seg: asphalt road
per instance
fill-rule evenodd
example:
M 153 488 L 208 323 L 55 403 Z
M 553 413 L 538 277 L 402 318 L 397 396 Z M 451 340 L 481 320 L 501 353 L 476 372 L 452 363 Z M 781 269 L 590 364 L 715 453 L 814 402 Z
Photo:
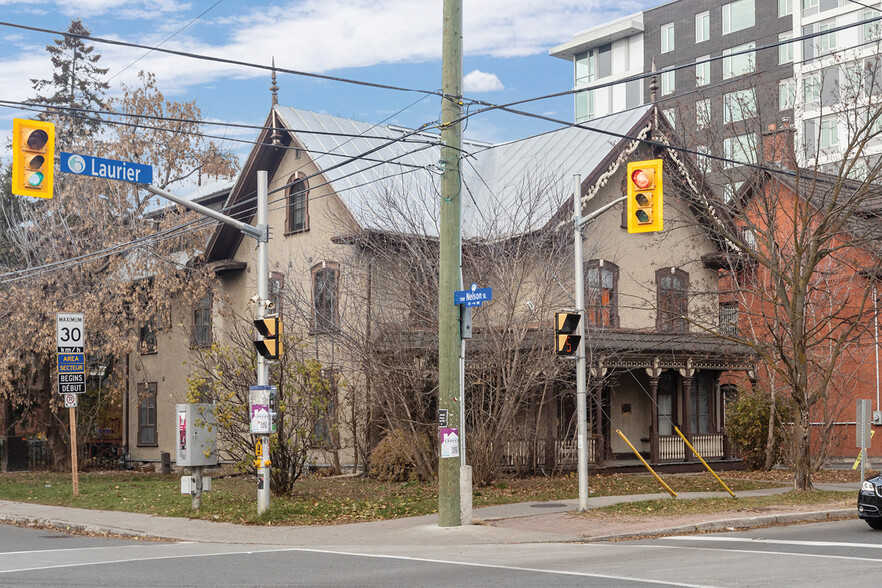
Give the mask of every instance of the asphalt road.
M 701 586 L 849 586 L 874 585 L 882 573 L 882 532 L 872 530 L 862 521 L 850 520 L 726 533 L 675 537 L 617 543 L 481 545 L 429 548 L 412 545 L 373 547 L 367 544 L 360 549 L 300 548 L 202 543 L 165 543 L 69 536 L 59 533 L 0 525 L 0 586 L 295 586 L 637 586 L 660 585 Z

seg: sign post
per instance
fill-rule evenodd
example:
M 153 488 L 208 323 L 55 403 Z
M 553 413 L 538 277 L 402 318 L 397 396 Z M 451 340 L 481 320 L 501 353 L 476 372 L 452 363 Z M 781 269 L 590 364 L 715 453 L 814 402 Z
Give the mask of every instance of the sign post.
M 871 401 L 864 399 L 858 399 L 856 403 L 856 423 L 857 427 L 856 434 L 856 445 L 861 448 L 860 458 L 861 474 L 860 480 L 862 485 L 865 479 L 865 473 L 868 449 L 871 444 L 872 431 L 871 422 Z
M 64 396 L 65 405 L 68 409 L 70 425 L 72 477 L 73 497 L 79 497 L 76 418 L 77 394 L 85 392 L 84 316 L 82 313 L 56 313 L 56 320 L 58 383 L 58 392 Z

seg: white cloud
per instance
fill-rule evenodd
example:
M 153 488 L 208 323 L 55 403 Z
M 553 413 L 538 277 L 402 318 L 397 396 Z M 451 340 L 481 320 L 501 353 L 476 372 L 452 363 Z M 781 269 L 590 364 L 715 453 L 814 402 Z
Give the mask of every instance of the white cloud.
M 317 73 L 383 64 L 431 61 L 441 58 L 442 0 L 290 0 L 265 11 L 244 11 L 240 17 L 223 16 L 211 23 L 228 32 L 227 39 L 215 37 L 208 41 L 183 34 L 165 44 L 167 48 L 238 60 L 267 64 L 274 57 L 279 67 Z M 599 22 L 624 13 L 607 14 L 601 0 L 565 0 L 552 4 L 523 0 L 466 0 L 464 4 L 464 53 L 468 56 L 512 57 L 545 53 L 551 46 L 564 42 L 585 23 Z M 139 63 L 139 67 L 156 73 L 165 88 L 181 88 L 225 78 L 250 78 L 268 75 L 265 71 L 153 53 Z M 119 2 L 124 0 L 89 0 L 97 4 Z M 618 4 L 617 8 L 626 9 L 634 3 L 625 1 Z M 127 50 L 127 59 L 133 59 L 132 51 Z
M 489 92 L 503 90 L 504 86 L 496 74 L 483 72 L 477 69 L 467 74 L 463 79 L 463 91 L 469 93 L 476 93 Z

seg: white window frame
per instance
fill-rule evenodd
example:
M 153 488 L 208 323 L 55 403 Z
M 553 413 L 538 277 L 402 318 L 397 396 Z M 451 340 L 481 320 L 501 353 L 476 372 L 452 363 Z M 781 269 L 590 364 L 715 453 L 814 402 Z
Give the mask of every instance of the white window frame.
M 722 34 L 725 35 L 755 26 L 756 16 L 755 4 L 754 0 L 736 0 L 722 5 Z M 749 24 L 744 24 L 734 29 L 733 16 L 733 10 L 745 9 L 749 4 L 751 15 Z
M 839 143 L 838 130 L 838 118 L 835 116 L 822 118 L 818 129 L 819 137 L 819 149 L 829 149 L 838 148 Z
M 709 40 L 710 36 L 710 24 L 709 11 L 704 11 L 695 15 L 695 44 Z
M 778 46 L 778 64 L 792 63 L 794 59 L 794 55 L 793 42 L 789 43 L 783 43 Z M 778 43 L 792 39 L 792 31 L 787 31 L 778 35 Z
M 825 54 L 836 50 L 837 46 L 837 35 L 835 31 L 818 36 L 818 50 L 819 54 Z M 832 21 L 827 21 L 819 25 L 819 32 L 823 32 L 830 29 L 836 28 L 836 22 L 834 18 Z
M 782 110 L 792 109 L 794 107 L 795 99 L 795 84 L 793 78 L 785 78 L 787 79 L 780 80 L 778 86 L 778 107 L 779 111 Z
M 703 129 L 711 125 L 712 106 L 711 99 L 705 99 L 697 100 L 695 104 L 696 125 L 698 129 Z
M 727 79 L 755 72 L 756 68 L 755 59 L 755 51 L 732 57 L 731 55 L 756 48 L 755 42 L 750 42 L 745 44 L 733 47 L 723 50 L 723 79 Z M 734 67 L 742 60 L 747 60 L 746 66 L 743 71 L 736 73 Z
M 802 0 L 802 6 L 803 10 L 807 10 L 813 8 L 817 8 L 819 4 L 819 0 Z
M 672 22 L 660 26 L 660 53 L 667 53 L 673 51 L 675 48 L 675 32 L 674 23 Z
M 676 90 L 676 80 L 675 78 L 676 70 L 661 72 L 660 79 L 661 77 L 661 95 L 666 95 L 674 93 Z
M 785 16 L 793 14 L 793 0 L 778 0 L 778 18 Z
M 669 109 L 665 109 L 662 111 L 664 115 L 668 120 L 672 127 L 676 129 L 677 127 L 677 114 L 676 109 L 673 108 Z
M 705 62 L 696 64 L 696 71 L 695 75 L 696 79 L 696 87 L 704 86 L 710 83 L 710 55 L 698 57 L 697 62 Z
M 820 72 L 808 73 L 803 75 L 803 86 L 802 99 L 804 105 L 820 104 L 821 96 L 821 76 Z
M 748 89 L 738 90 L 723 95 L 723 117 L 724 123 L 738 122 L 756 116 L 756 94 L 753 88 Z
M 696 163 L 699 169 L 702 173 L 706 173 L 710 169 L 711 161 L 707 156 L 711 154 L 711 149 L 704 145 L 698 145 L 695 149 L 697 153 L 696 158 Z
M 725 167 L 733 167 L 739 163 L 744 164 L 756 163 L 756 135 L 753 133 L 747 133 L 724 139 L 723 143 L 724 151 L 724 158 L 731 161 L 724 162 Z
M 880 30 L 882 30 L 882 21 L 874 21 L 872 22 L 864 23 L 862 27 L 863 33 L 863 39 L 865 42 L 869 41 L 878 40 L 880 37 Z M 878 9 L 868 9 L 863 11 L 862 16 L 862 20 L 865 21 L 872 18 L 877 18 L 882 16 L 882 12 Z

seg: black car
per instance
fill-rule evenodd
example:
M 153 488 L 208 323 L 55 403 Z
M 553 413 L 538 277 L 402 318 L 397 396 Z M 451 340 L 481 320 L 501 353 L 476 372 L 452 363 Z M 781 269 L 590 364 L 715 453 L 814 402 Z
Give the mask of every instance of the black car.
M 871 528 L 882 530 L 882 475 L 867 480 L 862 483 L 858 498 L 858 514 L 861 519 L 865 520 Z

